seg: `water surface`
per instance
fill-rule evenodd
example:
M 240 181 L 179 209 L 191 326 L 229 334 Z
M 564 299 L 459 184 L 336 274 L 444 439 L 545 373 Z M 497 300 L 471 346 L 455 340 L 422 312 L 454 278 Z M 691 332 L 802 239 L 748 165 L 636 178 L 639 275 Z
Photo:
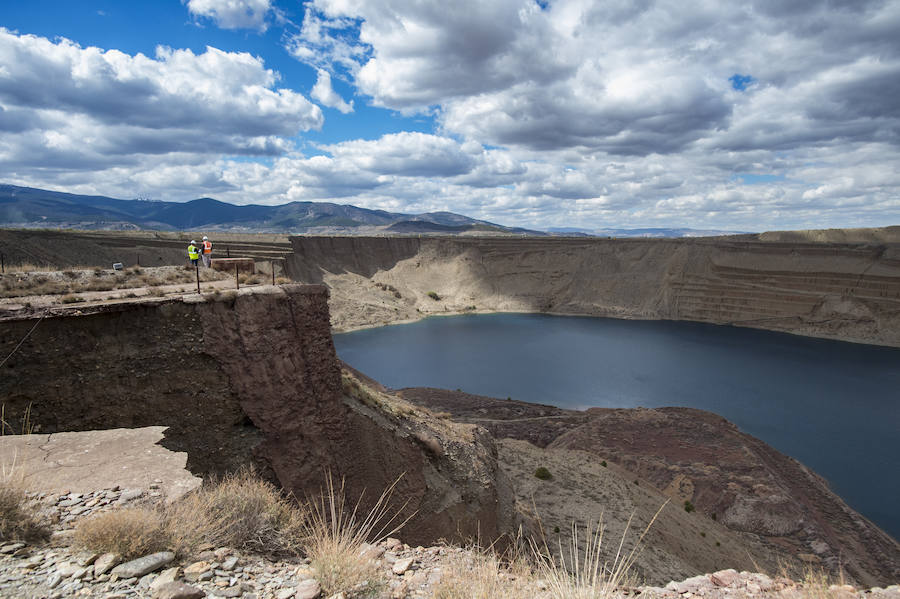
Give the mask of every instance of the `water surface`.
M 900 349 L 838 342 L 749 329 L 683 322 L 625 320 L 521 314 L 493 314 L 430 318 L 418 322 L 334 335 L 338 355 L 346 362 L 389 387 L 429 386 L 579 409 L 593 406 L 614 408 L 680 406 L 704 409 L 720 414 L 746 431 L 818 471 L 850 505 L 900 539 L 900 516 L 895 509 L 900 487 Z

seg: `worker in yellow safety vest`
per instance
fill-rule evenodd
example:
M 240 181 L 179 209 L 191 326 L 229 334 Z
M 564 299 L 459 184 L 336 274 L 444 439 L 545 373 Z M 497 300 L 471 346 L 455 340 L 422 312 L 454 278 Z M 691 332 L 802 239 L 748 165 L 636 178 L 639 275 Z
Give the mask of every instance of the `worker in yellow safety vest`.
M 196 241 L 192 240 L 191 241 L 187 249 L 189 258 L 192 265 L 197 266 L 200 256 L 200 252 L 196 245 Z
M 202 254 L 203 262 L 206 267 L 210 267 L 211 260 L 212 244 L 209 240 L 207 236 L 203 236 L 202 241 Z

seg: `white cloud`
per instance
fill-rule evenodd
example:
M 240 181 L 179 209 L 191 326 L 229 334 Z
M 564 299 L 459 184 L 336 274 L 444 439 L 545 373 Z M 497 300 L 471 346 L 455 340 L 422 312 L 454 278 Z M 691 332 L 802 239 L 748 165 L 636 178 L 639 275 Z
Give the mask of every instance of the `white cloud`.
M 218 27 L 226 29 L 254 29 L 262 32 L 267 29 L 266 18 L 271 8 L 271 0 L 185 0 L 189 12 L 195 17 L 208 18 L 215 22 Z
M 310 96 L 315 100 L 328 107 L 334 108 L 345 114 L 353 112 L 353 100 L 349 104 L 338 94 L 333 89 L 331 83 L 331 77 L 329 73 L 323 69 L 318 69 L 316 83 L 311 91 Z
M 23 167 L 86 168 L 90 165 L 134 163 L 138 156 L 174 153 L 276 155 L 291 149 L 286 139 L 304 130 L 320 127 L 323 121 L 321 110 L 301 95 L 289 89 L 276 89 L 278 76 L 249 54 L 224 52 L 211 47 L 198 56 L 189 50 L 158 49 L 155 58 L 90 47 L 83 48 L 65 39 L 54 42 L 41 37 L 15 34 L 0 28 L 0 124 L 0 167 L 13 174 Z
M 139 194 L 173 200 L 208 195 L 235 202 L 278 203 L 297 199 L 330 200 L 404 212 L 450 210 L 507 224 L 529 226 L 680 226 L 743 229 L 900 224 L 900 45 L 900 0 L 699 2 L 689 5 L 671 0 L 553 0 L 543 8 L 532 0 L 458 0 L 312 0 L 304 4 L 303 25 L 285 30 L 282 41 L 293 56 L 319 71 L 312 100 L 348 113 L 355 107 L 332 89 L 332 77 L 353 86 L 353 96 L 367 96 L 351 118 L 372 115 L 374 106 L 436 120 L 434 134 L 405 132 L 328 144 L 319 157 L 296 154 L 294 136 L 323 124 L 321 110 L 282 83 L 257 57 L 211 49 L 202 54 L 162 48 L 152 59 L 0 31 L 0 164 L 9 182 L 128 197 Z M 194 5 L 194 14 L 216 19 L 224 28 L 226 3 Z M 257 30 L 275 10 L 266 3 L 242 14 Z M 728 79 L 735 75 L 750 77 L 740 90 Z M 264 159 L 225 159 L 234 155 L 268 157 Z

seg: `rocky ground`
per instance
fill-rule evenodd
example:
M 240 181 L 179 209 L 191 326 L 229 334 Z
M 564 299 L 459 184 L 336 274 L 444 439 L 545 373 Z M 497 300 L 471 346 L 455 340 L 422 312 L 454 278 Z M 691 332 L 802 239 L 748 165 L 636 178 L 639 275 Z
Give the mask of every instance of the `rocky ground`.
M 226 547 L 209 547 L 192 556 L 178 560 L 172 552 L 160 552 L 126 562 L 113 554 L 90 554 L 69 546 L 73 526 L 80 518 L 86 518 L 101 511 L 160 500 L 163 493 L 152 484 L 149 489 L 104 489 L 89 493 L 35 494 L 45 516 L 55 525 L 52 541 L 43 547 L 14 542 L 0 545 L 0 597 L 58 599 L 69 597 L 184 599 L 206 597 L 239 597 L 246 599 L 326 599 L 307 561 L 302 558 L 276 559 L 242 552 Z M 617 590 L 615 596 L 672 599 L 748 597 L 847 599 L 900 599 L 900 586 L 863 590 L 847 585 L 814 584 L 805 586 L 785 578 L 732 570 L 724 570 L 657 587 L 628 587 Z M 391 537 L 365 550 L 378 564 L 384 578 L 379 597 L 394 599 L 441 597 L 443 579 L 448 575 L 459 576 L 459 564 L 479 557 L 470 550 L 452 546 L 412 547 Z M 545 581 L 535 578 L 526 597 L 551 598 Z M 352 588 L 329 599 L 353 598 Z

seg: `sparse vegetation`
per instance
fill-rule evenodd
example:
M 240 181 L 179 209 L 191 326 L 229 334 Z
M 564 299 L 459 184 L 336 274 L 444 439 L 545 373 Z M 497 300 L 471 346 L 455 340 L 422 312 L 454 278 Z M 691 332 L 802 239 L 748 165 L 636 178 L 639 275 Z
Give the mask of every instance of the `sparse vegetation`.
M 377 595 L 384 586 L 385 581 L 372 553 L 368 551 L 370 542 L 379 542 L 403 527 L 407 520 L 398 522 L 398 513 L 405 505 L 391 514 L 391 497 L 398 480 L 382 493 L 372 509 L 366 514 L 361 514 L 359 501 L 351 508 L 346 502 L 343 481 L 339 488 L 335 487 L 330 473 L 326 477 L 326 487 L 320 498 L 311 502 L 309 516 L 305 521 L 304 549 L 323 591 L 323 596 L 329 596 L 341 592 L 353 592 L 353 596 L 366 597 Z
M 156 509 L 135 507 L 118 509 L 104 512 L 94 517 L 80 521 L 76 527 L 74 540 L 76 544 L 89 550 L 101 553 L 117 553 L 128 559 L 171 548 L 171 537 L 162 512 Z
M 429 291 L 426 295 L 435 301 L 439 301 L 442 299 L 437 293 L 433 291 Z
M 533 596 L 535 584 L 534 573 L 526 560 L 520 558 L 514 559 L 502 559 L 493 552 L 474 551 L 454 555 L 448 560 L 439 582 L 435 587 L 433 597 L 437 599 L 518 599 Z
M 161 285 L 191 283 L 196 279 L 193 267 L 185 269 L 174 267 L 147 268 L 133 267 L 119 272 L 92 267 L 81 269 L 69 269 L 62 271 L 20 271 L 16 269 L 0 276 L 0 298 L 7 298 L 46 295 L 69 295 L 84 292 L 96 292 L 139 287 L 157 287 Z M 204 268 L 201 272 L 201 281 L 205 282 L 227 278 L 228 274 Z
M 243 470 L 206 484 L 194 493 L 189 494 L 167 509 L 167 517 L 173 549 L 184 552 L 202 543 L 239 548 L 260 553 L 291 553 L 299 550 L 304 517 L 303 511 L 287 499 L 272 485 L 266 482 L 249 470 Z
M 685 500 L 683 505 L 684 507 L 685 512 L 689 513 L 695 511 L 695 507 L 694 506 L 691 502 L 690 500 Z
M 184 556 L 203 544 L 234 547 L 259 553 L 278 554 L 299 552 L 303 538 L 304 512 L 279 493 L 277 489 L 249 471 L 242 471 L 208 483 L 169 506 L 153 506 L 115 509 L 78 522 L 75 534 L 76 544 L 92 551 L 118 553 L 129 558 L 161 550 L 172 550 Z
M 545 467 L 541 466 L 536 469 L 534 473 L 535 477 L 542 480 L 549 480 L 553 478 L 553 477 L 549 470 Z
M 604 460 L 601 461 L 601 466 L 605 468 L 609 466 L 608 465 L 606 461 Z
M 10 465 L 3 463 L 0 472 L 0 542 L 15 541 L 22 541 L 30 543 L 46 541 L 50 535 L 50 528 L 44 519 L 39 517 L 36 505 L 29 499 L 23 483 L 24 476 L 21 470 L 16 467 L 15 460 Z
M 74 294 L 70 294 L 63 297 L 60 301 L 65 304 L 76 303 L 87 301 L 82 297 Z

